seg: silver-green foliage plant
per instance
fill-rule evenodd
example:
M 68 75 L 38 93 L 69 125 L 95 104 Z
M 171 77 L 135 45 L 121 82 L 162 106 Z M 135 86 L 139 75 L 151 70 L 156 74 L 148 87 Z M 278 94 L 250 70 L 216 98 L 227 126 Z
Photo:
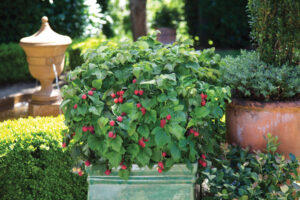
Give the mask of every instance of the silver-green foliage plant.
M 100 160 L 105 163 L 106 172 L 107 176 L 112 168 L 118 168 L 120 177 L 127 179 L 129 175 L 132 164 L 137 164 L 141 167 L 159 164 L 158 172 L 160 173 L 171 168 L 174 163 L 195 163 L 202 153 L 213 153 L 214 149 L 218 147 L 219 129 L 223 124 L 220 120 L 224 113 L 225 99 L 229 100 L 230 88 L 220 87 L 207 83 L 213 81 L 216 59 L 210 58 L 216 56 L 209 51 L 199 52 L 192 49 L 189 42 L 179 43 L 172 45 L 165 46 L 158 42 L 155 35 L 147 37 L 143 37 L 134 43 L 123 42 L 118 44 L 103 43 L 100 47 L 85 54 L 86 63 L 68 74 L 69 83 L 63 88 L 63 101 L 62 106 L 69 131 L 64 140 L 67 146 L 70 142 L 80 153 L 77 158 L 86 161 L 86 166 L 96 163 Z
M 264 62 L 260 60 L 260 57 L 257 52 L 253 51 L 248 52 L 246 51 L 242 51 L 240 56 L 236 58 L 229 56 L 223 59 L 220 70 L 222 75 L 221 81 L 232 88 L 233 97 L 254 100 L 272 101 L 279 100 L 286 100 L 299 99 L 300 95 L 300 65 L 298 65 L 291 67 L 287 65 L 283 65 L 280 67 L 275 67 Z

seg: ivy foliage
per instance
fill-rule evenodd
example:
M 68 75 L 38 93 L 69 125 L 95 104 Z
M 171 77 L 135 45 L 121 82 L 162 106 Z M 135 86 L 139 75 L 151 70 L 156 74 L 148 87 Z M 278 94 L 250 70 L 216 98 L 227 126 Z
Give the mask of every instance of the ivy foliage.
M 257 52 L 252 51 L 248 52 L 244 51 L 241 51 L 241 55 L 235 58 L 228 56 L 222 60 L 220 70 L 222 74 L 221 81 L 232 88 L 234 90 L 232 92 L 234 97 L 239 98 L 244 98 L 252 100 L 274 101 L 279 100 L 285 100 L 300 99 L 300 64 L 293 67 L 287 65 L 282 65 L 281 67 L 277 67 L 266 63 L 260 60 L 260 57 Z
M 107 163 L 107 170 L 124 164 L 127 169 L 120 169 L 119 173 L 122 178 L 128 178 L 130 169 L 132 164 L 137 164 L 142 167 L 147 165 L 151 167 L 159 162 L 163 162 L 163 170 L 168 170 L 175 163 L 195 163 L 199 156 L 199 152 L 206 152 L 213 153 L 217 147 L 218 129 L 223 124 L 220 120 L 224 113 L 224 99 L 229 100 L 230 88 L 217 87 L 202 80 L 213 81 L 213 72 L 211 78 L 207 75 L 213 68 L 213 62 L 208 66 L 207 56 L 205 52 L 197 52 L 190 48 L 190 42 L 179 43 L 172 45 L 164 46 L 156 40 L 156 35 L 141 38 L 136 42 L 131 44 L 126 42 L 115 44 L 103 43 L 100 47 L 85 54 L 86 63 L 68 74 L 69 83 L 63 89 L 63 96 L 64 100 L 61 106 L 64 111 L 66 122 L 70 132 L 65 139 L 66 143 L 72 143 L 79 148 L 82 154 L 78 158 L 95 163 L 100 159 Z M 201 134 L 197 137 L 189 133 L 191 128 Z M 115 103 L 114 94 L 118 99 L 123 98 L 122 103 Z M 109 134 L 111 130 L 115 136 L 110 138 Z M 201 97 L 200 93 L 207 94 L 205 98 Z M 122 117 L 122 121 L 117 121 L 118 117 Z M 112 121 L 116 122 L 114 126 L 110 125 Z M 144 91 L 137 95 L 136 91 Z M 87 127 L 93 129 L 86 132 Z M 118 96 L 121 90 L 124 94 Z M 166 119 L 169 114 L 171 119 Z M 161 156 L 164 151 L 166 156 Z

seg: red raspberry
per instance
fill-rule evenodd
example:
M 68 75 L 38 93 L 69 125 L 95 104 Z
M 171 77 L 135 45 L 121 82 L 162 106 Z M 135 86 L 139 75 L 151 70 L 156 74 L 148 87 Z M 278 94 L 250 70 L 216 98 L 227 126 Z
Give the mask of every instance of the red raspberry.
M 121 115 L 122 116 L 126 116 L 127 115 L 124 111 Z
M 204 96 L 204 99 L 208 99 L 206 98 L 208 97 L 206 93 Z
M 137 108 L 140 108 L 141 106 L 140 102 L 139 104 L 138 102 L 136 105 Z
M 206 99 L 205 98 L 205 94 L 201 93 L 200 95 L 202 100 Z
M 136 79 L 135 78 L 132 82 L 132 83 L 136 83 Z
M 202 154 L 201 157 L 202 159 L 206 159 L 206 158 L 205 154 Z
M 199 136 L 199 132 L 194 132 L 194 136 L 197 137 Z
M 62 147 L 65 148 L 66 147 L 66 143 L 62 143 Z
M 83 132 L 87 132 L 88 131 L 88 127 L 84 126 L 83 125 L 82 130 Z
M 87 97 L 86 94 L 83 94 L 81 98 L 84 99 L 88 98 Z
M 206 105 L 206 101 L 204 100 L 202 100 L 201 103 L 202 106 L 205 106 Z
M 110 126 L 114 126 L 115 125 L 115 121 L 111 120 L 109 123 Z
M 88 128 L 90 132 L 94 132 L 94 127 L 93 126 L 89 126 Z
M 78 105 L 76 104 L 72 107 L 75 109 L 77 109 Z
M 119 102 L 118 98 L 115 98 L 114 101 L 116 104 Z
M 199 159 L 198 162 L 201 166 L 203 164 L 203 160 Z
M 108 132 L 108 137 L 110 138 L 114 138 L 115 134 L 111 131 Z
M 189 132 L 191 133 L 189 134 L 194 134 L 195 131 L 191 128 Z
M 78 174 L 80 176 L 84 175 L 83 174 L 82 171 L 79 171 Z
M 146 110 L 143 106 L 141 109 L 142 114 L 145 115 L 146 114 Z
M 163 170 L 160 168 L 158 168 L 158 173 L 162 173 Z
M 207 163 L 204 161 L 203 160 L 202 166 L 205 167 L 207 166 Z
M 163 162 L 158 162 L 158 166 L 162 169 L 164 169 L 164 167 Z
M 161 129 L 162 127 L 163 129 L 166 123 L 166 120 L 164 119 L 163 118 L 160 122 Z
M 140 90 L 138 91 L 139 95 L 143 95 L 144 91 L 142 90 Z
M 166 157 L 167 153 L 166 155 L 166 152 L 162 152 L 162 156 L 165 157 Z
M 71 135 L 71 137 L 74 137 L 75 136 L 75 132 L 74 131 Z
M 138 95 L 139 93 L 138 89 L 137 91 L 136 89 L 134 92 L 135 95 Z
M 117 95 L 120 96 L 120 91 L 117 91 Z
M 89 160 L 85 161 L 85 166 L 89 167 L 90 166 L 90 162 L 88 161 Z
M 106 175 L 110 175 L 111 172 L 108 168 L 105 172 Z
M 115 92 L 114 94 L 113 92 L 111 95 L 112 98 L 115 98 L 116 96 Z
M 88 91 L 88 95 L 92 96 L 93 95 L 93 91 Z
M 138 143 L 139 143 L 139 144 L 143 149 L 145 146 L 145 141 L 144 143 L 143 139 L 140 139 Z
M 119 103 L 123 103 L 123 98 L 121 97 L 119 97 L 118 100 Z
M 120 96 L 123 96 L 125 92 L 124 91 L 120 91 Z
M 90 89 L 93 91 L 94 91 L 97 89 L 95 88 Z
M 120 167 L 124 170 L 127 169 L 127 166 L 123 165 Z
M 145 142 L 148 142 L 149 140 L 150 139 L 145 139 L 143 138 L 144 143 Z
M 117 121 L 122 122 L 123 120 L 123 119 L 120 115 L 118 118 L 117 116 Z
M 166 119 L 169 120 L 171 119 L 171 115 L 170 114 L 166 116 Z

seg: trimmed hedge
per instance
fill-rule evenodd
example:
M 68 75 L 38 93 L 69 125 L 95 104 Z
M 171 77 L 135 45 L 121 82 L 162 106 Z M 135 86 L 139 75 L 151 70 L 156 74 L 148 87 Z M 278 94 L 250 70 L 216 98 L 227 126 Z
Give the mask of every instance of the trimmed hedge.
M 63 122 L 63 116 L 57 117 L 43 117 L 3 121 L 0 125 L 0 185 L 0 199 L 5 200 L 14 200 L 19 199 L 26 200 L 39 199 L 48 200 L 86 199 L 87 193 L 87 188 L 86 175 L 81 177 L 71 172 L 72 160 L 68 149 L 63 150 L 61 146 L 62 140 L 62 136 L 61 132 L 66 128 Z
M 23 81 L 34 80 L 30 75 L 26 59 L 26 56 L 24 52 L 21 47 L 17 44 L 13 43 L 8 43 L 10 44 L 0 44 L 0 84 L 5 84 Z

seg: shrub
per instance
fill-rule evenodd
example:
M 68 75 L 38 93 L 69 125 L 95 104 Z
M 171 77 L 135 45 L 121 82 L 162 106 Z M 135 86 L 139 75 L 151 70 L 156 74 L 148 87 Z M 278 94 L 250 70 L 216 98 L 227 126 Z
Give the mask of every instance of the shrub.
M 27 66 L 26 56 L 24 52 L 21 47 L 17 44 L 9 43 L 11 44 L 0 44 L 0 58 L 1 62 L 0 69 L 0 84 L 5 84 L 23 81 L 33 80 L 33 79 L 29 73 L 28 64 Z
M 67 128 L 63 123 L 63 117 L 43 117 L 3 121 L 0 125 L 0 176 L 1 180 L 0 185 L 0 199 L 6 200 L 25 199 L 47 199 L 51 200 L 58 199 L 85 199 L 87 195 L 87 189 L 86 176 L 80 177 L 72 173 L 70 170 L 72 163 L 69 149 L 63 150 L 61 146 L 62 140 L 61 132 Z
M 190 48 L 190 42 L 179 43 L 165 46 L 158 42 L 154 36 L 142 37 L 135 43 L 122 42 L 116 45 L 104 43 L 98 48 L 85 54 L 86 62 L 80 67 L 68 74 L 69 84 L 63 87 L 63 100 L 62 106 L 69 131 L 65 138 L 66 143 L 74 144 L 81 153 L 78 158 L 92 163 L 96 163 L 100 159 L 107 164 L 108 173 L 111 168 L 120 166 L 119 175 L 124 179 L 128 178 L 132 164 L 137 164 L 141 167 L 146 166 L 151 167 L 157 163 L 161 166 L 158 171 L 167 170 L 175 163 L 187 163 L 196 162 L 201 153 L 209 152 L 213 153 L 217 146 L 218 132 L 218 128 L 223 125 L 220 120 L 224 112 L 224 100 L 229 98 L 229 88 L 216 87 L 201 80 L 202 70 L 201 62 L 205 57 L 205 52 L 197 52 Z
M 290 160 L 285 160 L 284 156 L 274 152 L 276 151 L 277 145 L 270 141 L 276 142 L 278 138 L 272 138 L 270 134 L 268 134 L 268 140 L 267 153 L 255 152 L 257 153 L 250 153 L 247 149 L 243 149 L 239 147 L 226 144 L 221 144 L 222 154 L 208 162 L 208 167 L 202 172 L 203 176 L 202 184 L 203 188 L 206 192 L 206 196 L 210 196 L 213 199 L 265 199 L 272 200 L 283 199 L 292 200 L 300 197 L 300 191 L 296 193 L 294 188 L 291 183 L 296 180 L 299 180 L 300 177 L 297 171 L 299 164 L 296 158 L 290 153 Z
M 299 98 L 300 90 L 300 65 L 293 67 L 286 65 L 282 65 L 280 68 L 267 64 L 260 60 L 258 53 L 253 51 L 251 52 L 242 51 L 240 56 L 234 58 L 230 56 L 223 59 L 220 69 L 222 76 L 219 80 L 232 88 L 232 96 L 239 98 L 244 98 L 254 100 L 263 100 L 267 101 L 284 100 L 288 100 L 295 99 Z
M 214 0 L 213 1 L 209 0 L 184 0 L 185 4 L 185 17 L 187 22 L 189 33 L 192 36 L 200 39 L 200 41 L 195 44 L 198 46 L 204 47 L 211 46 L 207 43 L 211 40 L 213 41 L 213 45 L 217 47 L 236 48 L 245 48 L 250 46 L 249 37 L 249 30 L 248 19 L 246 11 L 247 0 L 234 1 Z
M 249 0 L 248 5 L 248 10 L 250 14 L 251 36 L 263 61 L 269 64 L 282 65 L 286 63 L 292 65 L 299 65 L 300 61 L 300 22 L 299 18 L 300 16 L 300 2 L 291 0 L 280 1 L 266 0 L 262 1 L 260 0 Z
M 2 23 L 0 25 L 0 43 L 7 42 L 18 42 L 23 37 L 31 35 L 36 32 L 40 28 L 41 24 L 41 17 L 46 15 L 49 19 L 51 27 L 57 32 L 61 34 L 69 35 L 71 37 L 80 37 L 83 33 L 87 17 L 85 13 L 86 11 L 86 7 L 84 4 L 84 0 L 57 0 L 49 1 L 33 0 L 29 1 L 17 0 L 12 1 L 8 0 L 2 0 L 0 6 L 0 18 L 2 19 Z M 16 14 L 21 13 L 23 14 Z
M 82 39 L 74 40 L 70 46 L 67 51 L 69 63 L 68 68 L 72 70 L 76 68 L 74 67 L 81 66 L 84 62 L 84 60 L 82 54 L 83 54 L 88 50 L 97 48 L 103 40 L 103 38 L 85 38 L 87 39 Z
M 175 7 L 173 8 L 168 7 L 164 5 L 160 8 L 160 9 L 156 11 L 153 22 L 153 25 L 151 25 L 155 28 L 159 28 L 163 27 L 174 28 L 176 29 L 179 23 L 180 19 L 180 14 L 179 9 Z

